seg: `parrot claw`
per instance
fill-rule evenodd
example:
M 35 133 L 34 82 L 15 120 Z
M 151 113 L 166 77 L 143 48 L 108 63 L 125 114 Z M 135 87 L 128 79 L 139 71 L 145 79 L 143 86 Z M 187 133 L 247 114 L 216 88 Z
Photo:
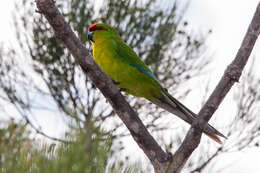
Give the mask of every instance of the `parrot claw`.
M 120 88 L 119 90 L 120 92 L 128 90 L 125 88 Z
M 112 79 L 112 80 L 115 85 L 119 85 L 121 83 L 119 82 L 118 82 Z

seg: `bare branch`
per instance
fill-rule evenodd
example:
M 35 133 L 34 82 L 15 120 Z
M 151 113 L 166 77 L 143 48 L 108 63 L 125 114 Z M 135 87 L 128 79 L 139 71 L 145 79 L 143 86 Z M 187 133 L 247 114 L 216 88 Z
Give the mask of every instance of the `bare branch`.
M 181 146 L 176 152 L 173 157 L 173 159 L 167 171 L 168 172 L 173 172 L 175 173 L 180 172 L 185 163 L 196 148 L 199 145 L 202 132 L 202 130 L 205 126 L 222 101 L 233 85 L 234 83 L 238 81 L 245 66 L 248 60 L 255 43 L 260 33 L 260 2 L 256 9 L 256 11 L 245 36 L 240 48 L 235 58 L 231 64 L 227 68 L 222 78 L 219 82 L 215 89 L 199 113 L 199 117 L 192 125 Z
M 107 99 L 115 111 L 124 123 L 139 146 L 150 160 L 155 168 L 156 172 L 165 172 L 167 166 L 170 159 L 169 155 L 161 149 L 154 139 L 149 133 L 141 121 L 117 89 L 111 80 L 97 65 L 93 60 L 88 50 L 77 38 L 61 14 L 55 6 L 54 1 L 50 0 L 36 0 L 38 12 L 43 14 L 53 28 L 56 36 L 70 51 L 85 73 L 100 90 Z M 180 172 L 185 163 L 196 148 L 199 145 L 202 131 L 204 127 L 212 116 L 215 111 L 218 107 L 225 96 L 229 91 L 235 82 L 239 80 L 243 69 L 253 48 L 255 42 L 260 32 L 260 23 L 256 23 L 260 20 L 260 4 L 259 4 L 242 44 L 233 62 L 228 67 L 219 83 L 200 112 L 199 117 L 192 125 L 180 148 L 175 153 L 167 170 L 167 172 Z
M 164 172 L 166 168 L 167 162 L 169 157 L 167 153 L 163 151 L 154 139 L 149 133 L 137 115 L 125 100 L 111 80 L 96 64 L 86 48 L 75 35 L 61 14 L 56 7 L 53 0 L 36 0 L 37 8 L 39 13 L 43 14 L 53 28 L 56 36 L 70 51 L 85 73 L 100 90 L 109 102 L 117 114 L 128 128 L 131 134 L 139 146 L 150 160 L 152 163 L 156 171 L 160 172 Z

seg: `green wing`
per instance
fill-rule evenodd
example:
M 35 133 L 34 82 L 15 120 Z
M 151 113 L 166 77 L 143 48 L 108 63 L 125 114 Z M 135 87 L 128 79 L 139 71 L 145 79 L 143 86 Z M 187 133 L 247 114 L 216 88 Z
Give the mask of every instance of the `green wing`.
M 133 95 L 147 98 L 148 99 L 155 99 L 159 97 L 161 97 L 162 93 L 161 92 L 162 86 L 161 86 L 159 81 L 148 67 L 137 55 L 133 50 L 133 49 L 126 44 L 121 38 L 115 38 L 114 40 L 116 44 L 114 44 L 115 48 L 114 48 L 117 60 L 120 65 L 121 63 L 119 73 L 116 78 L 119 79 L 120 84 L 119 87 L 127 89 L 126 92 Z
M 116 51 L 117 49 L 118 58 L 123 62 L 135 68 L 139 71 L 143 73 L 144 75 L 148 75 L 150 77 L 160 85 L 160 83 L 159 81 L 149 68 L 137 55 L 130 46 L 128 46 L 125 42 L 120 39 L 117 39 L 116 42 L 117 42 L 117 46 Z

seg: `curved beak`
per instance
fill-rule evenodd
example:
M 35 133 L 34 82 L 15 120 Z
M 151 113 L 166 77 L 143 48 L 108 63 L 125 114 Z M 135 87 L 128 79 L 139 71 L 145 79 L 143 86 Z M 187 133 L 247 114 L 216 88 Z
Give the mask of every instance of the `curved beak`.
M 92 41 L 93 43 L 94 41 L 93 36 L 94 32 L 93 31 L 89 31 L 88 34 L 88 40 Z

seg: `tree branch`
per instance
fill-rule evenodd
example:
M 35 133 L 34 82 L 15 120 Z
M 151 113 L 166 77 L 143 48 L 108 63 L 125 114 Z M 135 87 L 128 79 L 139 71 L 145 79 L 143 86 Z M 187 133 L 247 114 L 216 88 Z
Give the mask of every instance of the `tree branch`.
M 246 64 L 253 49 L 255 43 L 260 33 L 260 2 L 256 9 L 255 13 L 244 38 L 240 48 L 238 51 L 236 56 L 232 63 L 226 69 L 224 74 L 213 92 L 199 113 L 199 118 L 193 123 L 186 136 L 183 142 L 179 148 L 174 155 L 173 159 L 168 168 L 166 172 L 172 173 L 176 173 L 180 172 L 185 163 L 196 148 L 199 144 L 201 138 L 202 130 L 210 119 L 220 104 L 235 82 L 238 82 L 242 72 Z
M 80 41 L 73 32 L 70 27 L 56 7 L 53 0 L 36 0 L 36 3 L 39 13 L 43 14 L 52 27 L 54 31 L 57 38 L 65 45 L 76 60 L 79 64 L 85 73 L 102 93 L 106 98 L 109 102 L 117 114 L 128 128 L 132 136 L 139 146 L 150 160 L 155 168 L 156 172 L 164 172 L 168 166 L 169 155 L 165 152 L 162 149 L 154 139 L 149 133 L 141 121 L 138 116 L 129 105 L 113 83 L 111 79 L 98 67 L 89 53 L 89 51 Z M 87 32 L 86 35 L 87 38 Z
M 199 117 L 192 125 L 183 142 L 172 158 L 168 154 L 164 152 L 149 133 L 141 121 L 117 89 L 109 77 L 98 67 L 85 47 L 77 38 L 67 23 L 66 23 L 64 18 L 55 6 L 54 1 L 50 0 L 36 0 L 37 7 L 39 13 L 43 14 L 53 28 L 56 36 L 70 51 L 85 73 L 100 90 L 107 99 L 117 114 L 127 127 L 136 142 L 153 164 L 156 172 L 165 172 L 168 165 L 167 172 L 180 172 L 185 163 L 199 144 L 201 136 L 202 130 L 218 107 L 225 96 L 229 91 L 235 82 L 239 80 L 243 69 L 253 48 L 255 42 L 260 32 L 260 12 L 260 2 L 240 48 L 234 60 L 227 68 L 222 78 L 212 94 L 204 106 L 199 113 Z M 172 162 L 169 164 L 169 159 Z

